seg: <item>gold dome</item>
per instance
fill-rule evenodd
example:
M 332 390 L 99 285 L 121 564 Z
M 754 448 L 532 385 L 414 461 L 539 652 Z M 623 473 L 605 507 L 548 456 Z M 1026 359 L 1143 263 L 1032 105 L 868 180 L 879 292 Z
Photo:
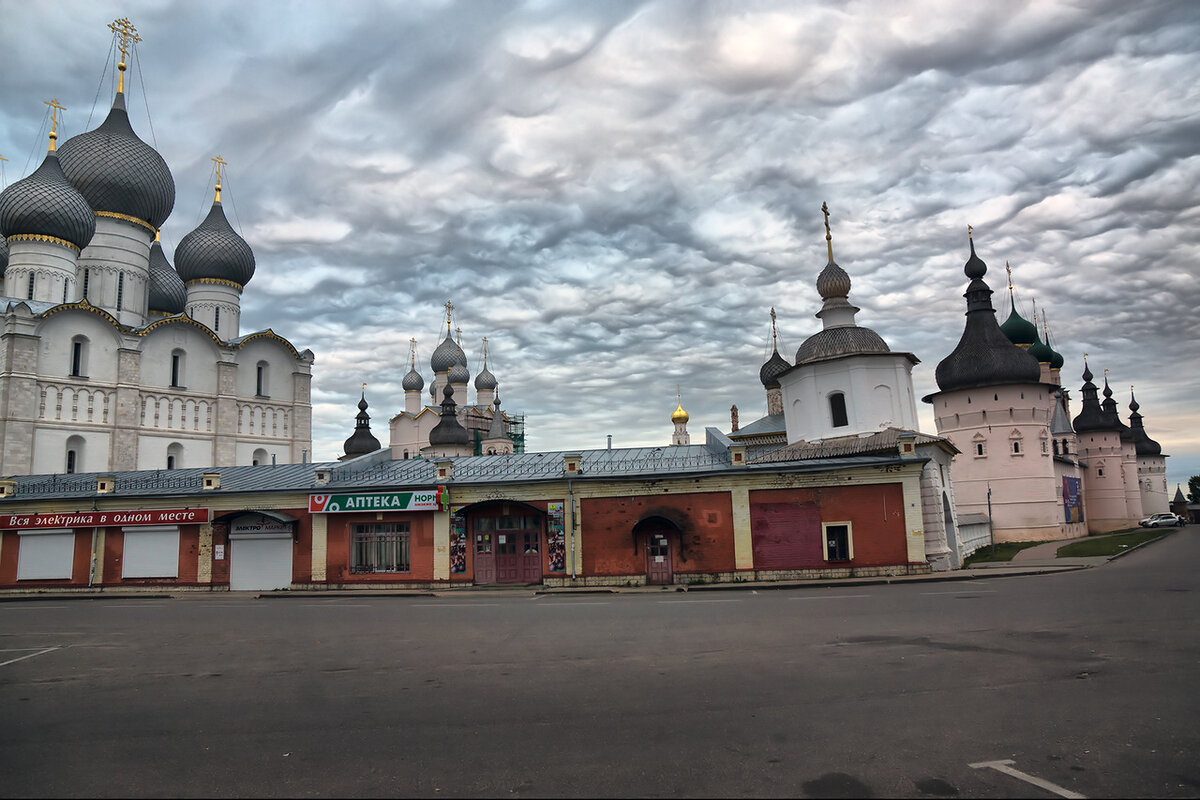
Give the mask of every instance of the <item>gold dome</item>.
M 677 404 L 677 408 L 671 415 L 671 421 L 674 423 L 687 423 L 690 417 L 688 413 L 683 408 L 680 400 Z

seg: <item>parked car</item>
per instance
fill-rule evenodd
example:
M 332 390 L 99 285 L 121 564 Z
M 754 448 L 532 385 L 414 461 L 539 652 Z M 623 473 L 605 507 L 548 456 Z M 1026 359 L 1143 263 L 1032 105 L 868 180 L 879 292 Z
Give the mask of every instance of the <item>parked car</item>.
M 1162 527 L 1182 526 L 1186 523 L 1184 519 L 1172 513 L 1165 512 L 1154 514 L 1139 521 L 1140 526 L 1149 528 Z

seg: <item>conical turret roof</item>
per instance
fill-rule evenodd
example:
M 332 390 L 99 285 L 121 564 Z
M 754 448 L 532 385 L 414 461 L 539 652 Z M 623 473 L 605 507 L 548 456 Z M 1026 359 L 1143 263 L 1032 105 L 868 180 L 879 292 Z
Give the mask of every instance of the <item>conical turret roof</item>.
M 356 423 L 354 433 L 344 442 L 344 451 L 346 456 L 351 458 L 361 456 L 381 449 L 380 443 L 370 430 L 370 418 L 367 412 L 368 404 L 365 398 L 365 389 L 358 404 L 359 411 L 356 417 Z
M 1098 389 L 1092 381 L 1093 375 L 1085 360 L 1085 368 L 1082 375 L 1084 382 L 1081 388 L 1082 401 L 1080 413 L 1076 416 L 1073 422 L 1074 429 L 1078 433 L 1112 431 L 1119 431 L 1119 429 L 1102 409 L 1098 397 Z
M 453 388 L 448 384 L 444 387 L 440 419 L 429 434 L 429 445 L 470 445 L 471 437 L 469 431 L 461 425 L 457 419 L 456 403 L 453 398 Z
M 1144 428 L 1143 417 L 1139 412 L 1140 406 L 1137 402 L 1131 388 L 1130 415 L 1130 427 L 1137 456 L 1158 456 L 1162 454 L 1162 449 L 1160 444 L 1149 437 Z

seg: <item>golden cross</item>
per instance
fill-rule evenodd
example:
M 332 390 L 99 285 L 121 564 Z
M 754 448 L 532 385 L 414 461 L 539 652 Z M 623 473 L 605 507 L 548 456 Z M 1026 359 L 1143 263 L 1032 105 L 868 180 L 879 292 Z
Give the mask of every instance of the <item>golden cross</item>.
M 410 340 L 410 368 L 415 369 L 415 353 L 417 342 L 414 336 Z
M 777 350 L 776 316 L 776 312 L 773 306 L 772 308 L 771 306 L 770 313 L 772 328 L 773 345 Z
M 969 239 L 973 239 L 973 227 L 972 225 L 968 225 L 968 235 Z
M 119 49 L 121 50 L 123 62 L 127 55 L 131 39 L 134 44 L 143 40 L 136 34 L 136 29 L 127 18 L 121 18 L 116 20 L 108 26 L 120 39 Z
M 215 201 L 218 202 L 221 200 L 220 193 L 222 188 L 221 183 L 221 167 L 229 164 L 219 155 L 212 159 L 216 166 L 216 172 Z
M 482 337 L 483 349 L 483 355 L 484 367 L 486 370 L 487 364 L 487 357 L 488 341 L 487 337 Z
M 461 344 L 462 332 L 461 325 L 455 328 L 457 336 L 457 343 L 461 349 Z
M 49 136 L 51 143 L 51 149 L 54 150 L 54 142 L 57 138 L 57 125 L 59 121 L 58 113 L 67 109 L 62 106 L 56 98 L 49 101 L 43 101 L 45 105 L 50 106 L 51 128 Z
M 826 230 L 827 247 L 829 260 L 833 261 L 832 245 L 831 240 L 832 238 L 829 223 L 829 213 L 827 203 L 823 201 L 822 206 L 822 211 L 824 215 L 824 222 Z
M 451 324 L 452 312 L 454 308 L 452 302 L 448 300 L 445 304 L 445 307 L 447 315 L 447 322 L 448 334 Z

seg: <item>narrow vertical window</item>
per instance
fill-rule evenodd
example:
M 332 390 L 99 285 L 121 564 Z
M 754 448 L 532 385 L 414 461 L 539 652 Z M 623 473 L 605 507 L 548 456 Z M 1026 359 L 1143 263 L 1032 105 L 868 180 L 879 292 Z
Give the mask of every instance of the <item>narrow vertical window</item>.
M 176 467 L 176 461 L 174 455 L 167 455 L 167 470 L 174 470 Z
M 269 367 L 266 361 L 260 361 L 256 366 L 256 396 L 265 397 L 269 396 Z
M 171 359 L 170 386 L 173 388 L 185 388 L 183 383 L 185 366 L 184 355 L 182 351 L 177 350 L 172 352 Z
M 116 303 L 116 308 L 118 311 L 122 309 L 124 290 L 124 275 L 123 272 L 118 274 L 117 294 Z
M 89 298 L 90 269 L 84 269 L 83 278 L 82 299 L 88 300 Z
M 70 372 L 70 376 L 75 377 L 84 377 L 85 342 L 81 338 L 77 338 L 72 341 L 72 346 Z
M 214 316 L 214 331 L 219 333 L 220 319 L 220 308 L 216 308 Z
M 833 427 L 844 427 L 849 425 L 848 417 L 844 393 L 839 393 L 831 394 L 829 400 Z
M 75 450 L 68 450 L 66 454 L 66 467 L 65 472 L 68 474 L 72 474 L 76 472 L 77 466 L 77 454 Z
M 68 303 L 68 294 L 70 285 L 68 281 L 64 279 L 62 297 L 62 303 Z
M 35 282 L 35 276 L 32 272 L 28 277 L 28 299 L 32 300 L 34 298 Z

